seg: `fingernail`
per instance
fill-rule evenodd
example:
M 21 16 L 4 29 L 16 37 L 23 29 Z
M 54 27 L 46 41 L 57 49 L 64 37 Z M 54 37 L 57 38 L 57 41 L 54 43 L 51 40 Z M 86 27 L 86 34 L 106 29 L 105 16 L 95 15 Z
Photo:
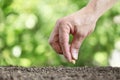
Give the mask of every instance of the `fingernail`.
M 74 60 L 72 60 L 71 63 L 75 64 L 77 62 Z
M 72 55 L 75 60 L 79 59 L 78 58 L 78 53 L 76 49 L 72 49 Z

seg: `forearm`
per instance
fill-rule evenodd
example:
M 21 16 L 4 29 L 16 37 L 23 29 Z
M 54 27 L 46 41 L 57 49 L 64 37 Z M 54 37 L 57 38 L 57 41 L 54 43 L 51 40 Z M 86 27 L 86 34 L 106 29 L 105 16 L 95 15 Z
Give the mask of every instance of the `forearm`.
M 91 0 L 86 7 L 90 10 L 92 10 L 94 13 L 98 18 L 105 12 L 113 6 L 117 1 L 118 0 Z

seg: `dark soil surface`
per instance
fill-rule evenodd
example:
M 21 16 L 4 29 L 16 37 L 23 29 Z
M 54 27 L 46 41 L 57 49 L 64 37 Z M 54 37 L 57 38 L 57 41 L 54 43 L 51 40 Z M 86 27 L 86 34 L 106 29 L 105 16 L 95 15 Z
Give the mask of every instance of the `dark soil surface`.
M 38 67 L 40 68 L 34 67 L 27 68 L 21 67 L 15 67 L 12 66 L 8 67 L 0 67 L 0 80 L 120 80 L 120 68 L 104 67 Z

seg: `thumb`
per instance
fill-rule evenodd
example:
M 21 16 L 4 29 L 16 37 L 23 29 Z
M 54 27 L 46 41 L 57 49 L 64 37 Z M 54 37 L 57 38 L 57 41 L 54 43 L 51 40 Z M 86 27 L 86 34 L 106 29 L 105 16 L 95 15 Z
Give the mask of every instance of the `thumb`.
M 74 36 L 71 44 L 71 47 L 70 51 L 71 49 L 71 54 L 73 59 L 77 60 L 78 58 L 79 49 L 81 45 L 84 38 L 79 36 Z

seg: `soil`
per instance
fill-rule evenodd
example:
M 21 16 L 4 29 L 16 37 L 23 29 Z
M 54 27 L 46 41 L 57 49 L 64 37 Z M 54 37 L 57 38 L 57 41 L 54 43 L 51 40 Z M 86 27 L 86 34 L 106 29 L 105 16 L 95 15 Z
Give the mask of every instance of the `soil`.
M 10 66 L 6 66 L 8 67 L 0 67 L 0 80 L 120 80 L 120 68 L 106 67 L 32 67 L 28 68 L 22 67 Z

